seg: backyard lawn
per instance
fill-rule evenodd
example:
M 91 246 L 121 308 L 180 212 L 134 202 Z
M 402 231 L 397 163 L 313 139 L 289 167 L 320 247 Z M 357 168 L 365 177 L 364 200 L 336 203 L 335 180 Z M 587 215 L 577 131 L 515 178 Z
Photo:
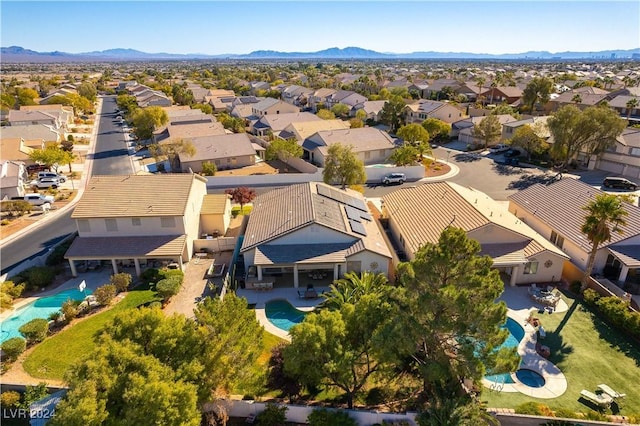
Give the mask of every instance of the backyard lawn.
M 481 399 L 487 401 L 489 407 L 504 408 L 514 408 L 523 403 L 533 401 L 546 405 L 555 411 L 560 408 L 585 413 L 594 408 L 580 398 L 580 393 L 583 388 L 595 393 L 598 384 L 604 383 L 619 392 L 628 395 L 621 402 L 619 411 L 620 415 L 640 415 L 640 344 L 629 340 L 618 331 L 609 327 L 581 301 L 565 294 L 563 298 L 570 308 L 567 312 L 540 316 L 541 323 L 546 331 L 546 338 L 541 342 L 551 348 L 550 360 L 557 365 L 567 378 L 568 386 L 567 391 L 560 397 L 553 399 L 540 399 L 529 397 L 520 393 L 500 393 L 484 388 Z M 615 404 L 611 406 L 614 412 L 618 411 Z M 607 409 L 606 414 L 612 414 Z
M 149 290 L 135 290 L 128 293 L 124 299 L 118 303 L 111 309 L 93 316 L 75 324 L 39 344 L 23 363 L 24 368 L 32 377 L 47 379 L 63 380 L 64 374 L 69 367 L 86 357 L 95 347 L 93 337 L 95 333 L 118 314 L 126 310 L 131 309 L 156 299 L 155 291 Z

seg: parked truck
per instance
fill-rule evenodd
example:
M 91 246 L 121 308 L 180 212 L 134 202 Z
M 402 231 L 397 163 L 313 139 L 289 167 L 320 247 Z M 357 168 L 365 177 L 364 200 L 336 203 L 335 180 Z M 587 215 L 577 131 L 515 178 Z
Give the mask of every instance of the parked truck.
M 53 204 L 55 200 L 53 196 L 45 195 L 37 193 L 33 193 L 31 194 L 25 194 L 24 197 L 12 197 L 12 200 L 21 200 L 26 201 L 35 206 L 40 206 L 46 204 Z

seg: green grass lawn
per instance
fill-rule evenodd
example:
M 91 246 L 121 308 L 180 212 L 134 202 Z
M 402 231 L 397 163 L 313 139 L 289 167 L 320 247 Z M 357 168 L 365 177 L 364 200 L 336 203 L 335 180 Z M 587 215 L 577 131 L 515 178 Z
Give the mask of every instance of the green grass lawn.
M 97 331 L 121 312 L 131 309 L 156 299 L 155 292 L 150 290 L 135 290 L 128 293 L 124 299 L 118 303 L 111 309 L 93 316 L 66 329 L 39 344 L 23 363 L 24 370 L 34 377 L 46 379 L 62 380 L 65 373 L 69 367 L 86 357 L 96 347 L 93 338 Z
M 599 383 L 606 383 L 616 391 L 628 394 L 621 402 L 620 415 L 640 414 L 640 345 L 628 339 L 618 331 L 608 326 L 594 313 L 580 301 L 564 295 L 564 299 L 570 307 L 566 313 L 557 313 L 550 315 L 538 315 L 546 332 L 546 337 L 542 342 L 551 348 L 550 361 L 557 365 L 567 378 L 568 386 L 567 391 L 556 399 L 536 399 L 520 393 L 498 393 L 485 388 L 482 394 L 482 399 L 487 401 L 489 407 L 512 408 L 525 402 L 535 401 L 548 406 L 554 410 L 562 408 L 579 412 L 588 412 L 592 407 L 585 404 L 580 399 L 580 390 L 585 389 L 595 392 Z M 612 408 L 616 411 L 615 403 Z

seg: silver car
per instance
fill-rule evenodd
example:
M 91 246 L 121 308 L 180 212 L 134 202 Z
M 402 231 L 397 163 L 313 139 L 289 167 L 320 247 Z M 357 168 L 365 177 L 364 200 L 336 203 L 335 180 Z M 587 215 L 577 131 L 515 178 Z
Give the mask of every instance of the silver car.
M 390 173 L 392 174 L 388 174 L 383 177 L 382 182 L 384 185 L 388 185 L 392 183 L 398 183 L 402 184 L 406 181 L 406 177 L 405 174 L 401 173 Z

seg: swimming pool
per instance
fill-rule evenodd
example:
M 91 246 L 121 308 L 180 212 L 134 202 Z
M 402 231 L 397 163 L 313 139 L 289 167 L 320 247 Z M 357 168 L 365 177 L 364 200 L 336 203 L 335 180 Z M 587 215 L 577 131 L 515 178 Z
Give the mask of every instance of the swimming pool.
M 266 303 L 265 308 L 265 313 L 268 320 L 275 326 L 280 329 L 288 332 L 293 326 L 299 324 L 304 320 L 306 313 L 299 310 L 294 307 L 288 302 L 285 300 L 274 300 Z
M 505 373 L 485 376 L 485 379 L 496 384 L 513 384 L 517 383 L 514 377 L 521 383 L 529 387 L 538 388 L 545 385 L 545 379 L 541 375 L 534 371 L 526 369 L 519 369 L 514 373 Z M 516 321 L 509 317 L 508 316 L 506 323 L 501 327 L 505 328 L 509 331 L 509 335 L 500 347 L 501 348 L 507 348 L 518 347 L 520 341 L 524 338 L 525 332 L 523 327 Z
M 48 319 L 49 315 L 60 310 L 64 302 L 70 299 L 75 300 L 83 300 L 86 293 L 74 288 L 62 291 L 50 296 L 42 297 L 31 303 L 19 309 L 9 318 L 0 323 L 0 343 L 14 337 L 23 337 L 18 330 L 23 325 L 34 319 L 39 318 Z M 87 295 L 92 292 L 87 287 L 86 292 Z

